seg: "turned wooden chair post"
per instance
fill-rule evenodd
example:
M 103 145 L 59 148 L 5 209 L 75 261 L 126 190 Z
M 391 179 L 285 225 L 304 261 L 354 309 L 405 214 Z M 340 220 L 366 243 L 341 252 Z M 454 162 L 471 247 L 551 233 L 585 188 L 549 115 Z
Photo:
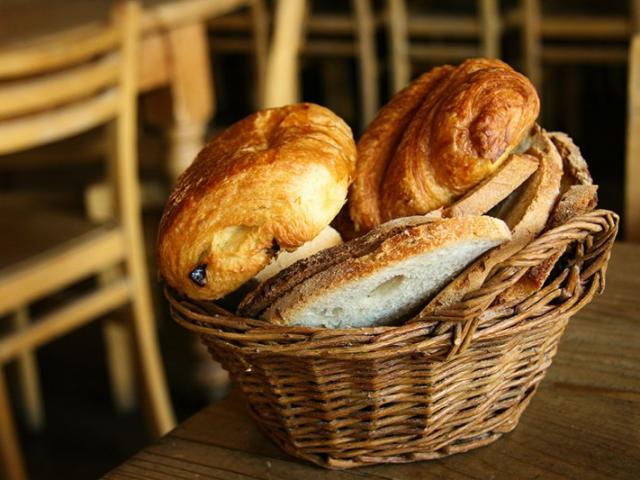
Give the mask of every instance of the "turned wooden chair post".
M 306 0 L 277 0 L 274 17 L 273 37 L 270 45 L 265 77 L 265 91 L 263 97 L 263 108 L 269 108 L 298 102 L 300 97 L 299 91 L 298 72 L 299 53 L 302 42 L 303 26 L 307 4 Z
M 536 88 L 540 91 L 542 84 L 541 45 L 541 28 L 540 7 L 539 0 L 521 0 L 522 19 L 523 23 L 522 32 L 522 38 L 524 58 L 524 70 L 530 80 Z
M 629 56 L 628 90 L 627 133 L 625 177 L 625 208 L 623 217 L 624 221 L 626 240 L 640 242 L 640 180 L 640 134 L 640 33 L 632 37 Z
M 36 354 L 30 350 L 24 350 L 17 361 L 20 395 L 24 410 L 26 423 L 31 430 L 38 431 L 44 426 L 45 417 Z M 18 332 L 28 327 L 30 320 L 28 307 L 24 306 L 19 308 L 9 317 L 14 331 Z
M 409 15 L 406 0 L 387 0 L 384 18 L 387 29 L 390 75 L 390 94 L 392 95 L 408 84 L 411 78 L 411 62 L 421 62 L 437 64 L 448 62 L 459 62 L 472 57 L 500 58 L 501 54 L 500 46 L 502 25 L 498 0 L 469 0 L 469 6 L 476 5 L 476 12 L 470 15 L 413 12 Z
M 265 78 L 265 93 L 262 104 L 264 108 L 294 103 L 300 100 L 299 85 L 299 59 L 300 55 L 317 56 L 325 58 L 346 57 L 354 57 L 358 65 L 360 89 L 360 123 L 363 128 L 373 119 L 378 107 L 378 69 L 375 48 L 375 32 L 376 24 L 370 0 L 352 0 L 350 16 L 321 14 L 315 15 L 311 12 L 311 2 L 304 0 L 277 0 L 274 17 L 272 41 L 270 45 Z M 323 67 L 323 71 L 329 78 L 330 83 L 344 84 L 343 71 L 334 69 L 332 65 L 328 64 Z M 324 38 L 336 34 L 353 34 L 353 40 Z M 325 93 L 339 98 L 340 92 L 330 86 Z M 310 34 L 322 34 L 322 39 L 313 38 Z
M 409 58 L 409 39 L 408 34 L 406 5 L 404 0 L 388 0 L 387 4 L 388 8 L 389 42 L 389 65 L 391 69 L 391 80 L 390 84 L 391 90 L 391 95 L 396 93 L 409 83 L 411 76 L 411 68 Z
M 353 0 L 353 8 L 356 25 L 358 60 L 360 72 L 360 88 L 362 89 L 361 98 L 362 105 L 361 110 L 361 126 L 363 130 L 374 117 L 378 109 L 378 99 L 379 95 L 378 86 L 378 73 L 377 58 L 375 44 L 375 21 L 371 6 L 371 0 Z
M 134 340 L 142 371 L 142 385 L 150 411 L 148 415 L 153 435 L 159 437 L 173 428 L 175 422 L 165 381 L 160 353 L 156 339 L 154 318 L 146 263 L 140 211 L 140 191 L 137 170 L 137 101 L 137 88 L 136 90 L 138 44 L 139 40 L 138 27 L 140 8 L 137 3 L 126 3 L 124 8 L 128 11 L 122 17 L 124 39 L 122 48 L 123 66 L 120 75 L 121 90 L 119 112 L 115 122 L 115 144 L 116 154 L 110 157 L 114 164 L 117 206 L 128 253 L 125 262 L 132 285 L 133 324 Z
M 46 50 L 36 43 L 0 52 L 0 155 L 21 151 L 60 140 L 105 124 L 113 125 L 114 137 L 110 177 L 116 206 L 112 222 L 97 227 L 80 218 L 72 219 L 45 206 L 22 209 L 9 218 L 12 228 L 0 227 L 5 233 L 28 231 L 30 237 L 7 244 L 22 250 L 22 243 L 60 239 L 55 245 L 38 245 L 39 249 L 23 258 L 0 262 L 0 316 L 23 309 L 30 304 L 84 279 L 96 276 L 101 278 L 89 292 L 76 294 L 62 305 L 46 312 L 29 325 L 0 337 L 0 460 L 10 480 L 26 478 L 11 416 L 7 389 L 2 369 L 4 365 L 67 333 L 128 303 L 133 307 L 132 326 L 135 350 L 139 360 L 142 390 L 147 400 L 149 425 L 154 438 L 164 434 L 175 425 L 156 337 L 142 238 L 139 183 L 137 172 L 136 137 L 136 89 L 140 8 L 136 2 L 118 4 L 109 25 L 76 30 L 48 39 Z M 71 229 L 70 236 L 61 236 L 65 226 Z M 35 235 L 35 227 L 44 228 L 44 234 Z M 124 263 L 124 274 L 108 274 L 117 271 Z M 22 229 L 18 222 L 27 222 L 28 229 Z
M 481 50 L 484 56 L 490 58 L 501 58 L 501 44 L 500 46 L 501 35 L 500 14 L 498 0 L 481 0 L 479 5 L 480 11 L 481 33 Z
M 264 0 L 251 0 L 251 6 L 253 50 L 255 61 L 256 74 L 255 97 L 255 104 L 258 106 L 263 103 L 262 95 L 264 94 L 264 86 L 268 54 L 269 36 L 269 18 L 266 5 Z

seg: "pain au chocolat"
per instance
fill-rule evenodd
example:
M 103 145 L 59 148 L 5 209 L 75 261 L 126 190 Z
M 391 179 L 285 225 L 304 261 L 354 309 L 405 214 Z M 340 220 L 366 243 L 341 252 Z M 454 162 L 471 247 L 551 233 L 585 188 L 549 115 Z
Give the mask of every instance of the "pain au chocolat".
M 488 59 L 471 59 L 457 66 L 444 66 L 436 68 L 418 78 L 393 98 L 380 112 L 364 133 L 358 145 L 358 159 L 356 177 L 350 191 L 349 203 L 350 215 L 358 232 L 365 232 L 384 222 L 394 218 L 425 213 L 450 204 L 495 171 L 519 145 L 534 124 L 539 112 L 539 99 L 535 89 L 528 79 L 501 61 Z
M 266 267 L 279 249 L 292 250 L 313 239 L 329 224 L 344 204 L 350 182 L 354 174 L 356 149 L 351 130 L 340 118 L 324 107 L 307 103 L 260 111 L 236 123 L 211 141 L 179 179 L 163 213 L 158 236 L 158 257 L 160 273 L 170 286 L 193 299 L 217 299 L 241 286 Z

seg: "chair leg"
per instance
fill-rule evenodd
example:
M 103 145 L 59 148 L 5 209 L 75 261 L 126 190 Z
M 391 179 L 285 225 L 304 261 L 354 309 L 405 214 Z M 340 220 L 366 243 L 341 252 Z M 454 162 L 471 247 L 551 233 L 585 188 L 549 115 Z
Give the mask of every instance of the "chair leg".
M 205 25 L 198 23 L 185 25 L 171 30 L 167 33 L 167 43 L 171 60 L 171 98 L 173 102 L 173 124 L 168 132 L 169 146 L 168 173 L 173 182 L 191 163 L 203 146 L 207 124 L 213 113 L 215 106 L 215 98 L 210 70 L 208 40 Z M 184 45 L 190 45 L 185 50 Z
M 142 389 L 149 409 L 148 414 L 153 436 L 159 437 L 165 434 L 175 426 L 175 419 L 169 396 L 161 357 L 158 346 L 153 312 L 143 251 L 140 241 L 136 241 L 129 254 L 127 264 L 132 283 L 133 323 L 134 341 L 139 359 Z
M 500 58 L 500 22 L 498 0 L 481 0 L 480 7 L 480 15 L 482 27 L 481 42 L 481 49 L 483 56 L 490 58 Z
M 19 356 L 18 361 L 19 384 L 21 392 L 21 396 L 24 406 L 28 426 L 33 430 L 40 430 L 44 423 L 44 412 L 40 386 L 37 362 L 34 352 L 30 350 L 26 350 Z M 13 327 L 16 331 L 27 327 L 29 322 L 28 308 L 24 307 L 17 310 L 12 317 Z
M 7 480 L 26 480 L 27 476 L 19 448 L 17 437 L 10 408 L 8 391 L 2 366 L 0 366 L 0 458 Z
M 626 149 L 625 184 L 625 207 L 624 211 L 625 231 L 625 241 L 640 242 L 640 183 L 638 179 L 640 172 L 640 127 L 640 35 L 635 35 L 632 40 L 629 57 L 628 84 L 627 130 L 626 135 L 627 144 Z
M 135 385 L 134 364 L 131 346 L 131 338 L 130 331 L 127 324 L 122 322 L 117 319 L 107 319 L 103 325 L 103 337 L 106 351 L 108 370 L 111 388 L 112 396 L 115 407 L 118 412 L 129 412 L 136 406 L 137 400 Z M 109 272 L 104 272 L 99 276 L 101 277 Z
M 361 92 L 361 127 L 363 131 L 375 115 L 378 107 L 378 89 L 377 66 L 375 47 L 375 35 L 374 20 L 370 0 L 353 0 L 353 8 L 355 13 L 357 32 L 359 59 Z
M 389 35 L 389 64 L 391 68 L 391 95 L 396 93 L 408 84 L 411 76 L 411 71 L 409 57 L 409 43 L 407 25 L 407 18 L 406 5 L 404 0 L 387 0 Z
M 265 92 L 264 86 L 269 42 L 268 24 L 269 20 L 265 0 L 252 0 L 251 5 L 252 24 L 253 46 L 255 61 L 256 73 L 255 98 L 255 104 L 258 109 L 264 103 L 263 96 Z
M 522 30 L 524 50 L 524 66 L 525 72 L 538 91 L 541 91 L 542 81 L 541 50 L 540 23 L 540 4 L 539 0 L 521 0 L 522 21 L 524 22 Z
M 134 365 L 129 327 L 118 320 L 109 318 L 103 323 L 103 337 L 106 351 L 107 363 L 113 401 L 118 412 L 130 412 L 136 404 Z M 113 218 L 114 206 L 113 194 L 107 183 L 99 183 L 89 186 L 85 192 L 85 207 L 88 218 L 99 223 Z M 100 285 L 105 285 L 117 279 L 122 273 L 118 267 L 113 267 L 97 275 Z
M 305 18 L 308 6 L 307 0 L 276 0 L 275 5 L 275 12 L 273 16 L 273 33 L 270 45 L 265 75 L 265 90 L 262 108 L 270 108 L 299 102 L 299 55 L 306 29 L 305 24 Z
M 133 338 L 139 360 L 142 391 L 149 407 L 146 411 L 152 434 L 158 438 L 174 427 L 175 421 L 168 392 L 161 358 L 157 342 L 147 274 L 141 221 L 140 194 L 136 149 L 137 123 L 135 73 L 138 60 L 137 41 L 138 37 L 137 22 L 140 12 L 140 6 L 133 2 L 123 4 L 130 14 L 123 25 L 125 41 L 122 49 L 123 69 L 120 112 L 115 124 L 112 148 L 110 155 L 112 177 L 115 181 L 115 189 L 120 221 L 127 240 L 126 261 L 127 275 L 130 283 L 133 312 Z M 181 34 L 175 33 L 171 40 L 184 40 L 183 45 L 194 47 L 193 41 L 202 45 L 206 38 L 203 25 L 197 25 L 193 31 L 188 27 L 180 27 Z M 191 91 L 190 84 L 177 82 L 172 90 L 173 97 L 180 97 L 188 93 L 201 94 L 202 102 L 206 104 L 203 111 L 208 111 L 210 98 L 208 89 Z M 174 55 L 173 75 L 181 74 L 183 80 L 191 74 L 190 63 L 184 58 L 180 62 Z M 206 52 L 200 49 L 198 60 L 206 62 Z M 177 103 L 176 107 L 187 107 L 187 103 Z M 178 108 L 176 115 L 186 113 Z M 209 78 L 205 76 L 198 82 L 203 82 Z

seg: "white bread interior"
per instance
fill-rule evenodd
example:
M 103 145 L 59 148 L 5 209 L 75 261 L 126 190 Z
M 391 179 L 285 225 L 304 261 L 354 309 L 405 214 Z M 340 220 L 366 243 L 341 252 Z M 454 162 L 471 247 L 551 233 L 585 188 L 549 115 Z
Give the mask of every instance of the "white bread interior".
M 260 282 L 262 282 L 272 277 L 284 269 L 301 259 L 311 256 L 319 251 L 342 243 L 342 239 L 339 233 L 330 226 L 326 226 L 316 237 L 292 251 L 281 250 L 264 269 L 259 272 L 254 278 Z
M 415 227 L 411 233 L 397 235 L 386 241 L 374 251 L 367 255 L 345 261 L 315 275 L 281 297 L 266 310 L 263 317 L 276 323 L 314 327 L 339 328 L 367 327 L 391 323 L 414 310 L 436 293 L 471 262 L 491 248 L 511 238 L 509 230 L 501 220 L 485 217 L 460 217 L 453 219 L 443 219 Z

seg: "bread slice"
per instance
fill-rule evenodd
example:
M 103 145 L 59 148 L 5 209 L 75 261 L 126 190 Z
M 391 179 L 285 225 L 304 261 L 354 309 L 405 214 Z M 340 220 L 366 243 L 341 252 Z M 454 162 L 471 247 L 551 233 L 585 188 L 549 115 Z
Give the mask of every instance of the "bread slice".
M 299 260 L 310 256 L 321 250 L 329 248 L 342 243 L 342 239 L 339 233 L 331 227 L 327 226 L 313 239 L 305 243 L 292 251 L 281 250 L 264 269 L 257 274 L 254 278 L 260 282 L 262 282 L 272 277 L 282 270 Z
M 579 216 L 594 210 L 597 205 L 598 199 L 597 194 L 598 186 L 594 184 L 589 185 L 575 185 L 570 187 L 563 195 L 555 207 L 554 211 L 549 223 L 548 229 L 554 228 L 565 223 L 575 216 Z
M 451 206 L 443 210 L 443 217 L 454 217 L 468 215 L 481 215 L 486 213 L 502 201 L 513 192 L 535 172 L 538 167 L 539 163 L 535 157 L 524 154 L 513 154 L 507 160 L 496 172 L 458 200 Z
M 401 232 L 410 227 L 424 224 L 433 221 L 433 217 L 429 215 L 400 218 L 393 220 L 379 226 L 375 229 L 362 236 L 337 246 L 320 251 L 316 254 L 298 261 L 274 276 L 260 284 L 253 290 L 247 294 L 238 307 L 237 313 L 242 316 L 256 318 L 276 300 L 309 278 L 332 266 L 353 258 L 365 255 L 372 252 L 386 239 Z
M 413 312 L 422 305 L 467 265 L 488 250 L 510 239 L 510 231 L 501 220 L 483 216 L 469 216 L 449 219 L 435 219 L 419 225 L 408 226 L 386 233 L 383 240 L 372 250 L 362 255 L 354 255 L 311 276 L 280 297 L 264 312 L 263 317 L 274 323 L 315 327 L 340 328 L 368 327 L 389 324 Z
M 548 230 L 564 224 L 572 218 L 592 211 L 597 206 L 597 185 L 575 185 L 570 187 L 562 196 L 556 205 L 546 228 Z M 537 265 L 530 268 L 524 276 L 515 284 L 500 295 L 493 304 L 500 305 L 518 303 L 526 298 L 536 291 L 542 288 L 553 268 L 564 252 L 564 250 L 556 253 Z
M 578 146 L 573 141 L 571 137 L 565 133 L 561 132 L 549 132 L 549 136 L 563 160 L 564 171 L 563 180 L 563 192 L 573 185 L 592 185 L 593 181 L 586 161 L 583 157 Z
M 560 199 L 555 206 L 544 230 L 549 230 L 565 223 L 572 218 L 592 211 L 597 205 L 597 185 L 594 185 L 586 160 L 582 156 L 580 150 L 569 136 L 562 132 L 550 132 L 548 135 L 562 160 L 563 168 L 560 191 Z M 529 269 L 527 273 L 514 285 L 501 294 L 496 300 L 495 305 L 516 304 L 523 300 L 542 287 L 556 264 L 565 251 L 560 251 L 545 260 L 538 265 Z
M 434 297 L 413 321 L 417 321 L 440 309 L 448 307 L 461 300 L 467 293 L 475 290 L 481 286 L 493 268 L 519 251 L 531 241 L 544 229 L 559 194 L 563 169 L 562 160 L 547 133 L 541 127 L 537 127 L 533 133 L 531 146 L 527 153 L 537 158 L 540 164 L 534 175 L 520 187 L 513 199 L 508 199 L 510 207 L 503 218 L 511 230 L 512 239 L 478 259 Z

